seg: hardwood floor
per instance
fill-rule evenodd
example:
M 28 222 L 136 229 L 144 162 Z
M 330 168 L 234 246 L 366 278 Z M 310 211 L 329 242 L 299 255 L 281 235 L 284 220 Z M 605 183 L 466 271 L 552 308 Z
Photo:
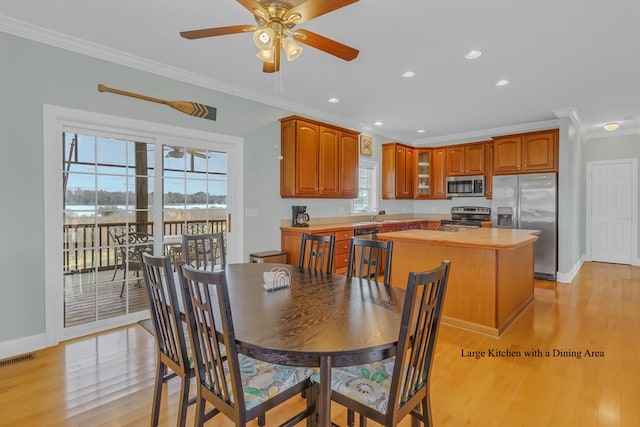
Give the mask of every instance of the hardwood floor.
M 572 285 L 541 281 L 536 283 L 535 301 L 499 339 L 446 326 L 440 328 L 431 385 L 434 425 L 442 426 L 640 426 L 640 268 L 613 264 L 585 263 Z M 0 426 L 148 426 L 155 364 L 153 337 L 137 324 L 63 343 L 56 347 L 37 352 L 35 359 L 0 367 Z M 173 381 L 163 399 L 161 426 L 175 426 L 178 383 Z M 267 414 L 267 425 L 274 425 L 304 403 L 300 401 Z M 334 405 L 333 418 L 335 422 L 345 425 L 345 411 Z M 207 425 L 221 427 L 232 425 L 219 415 Z M 189 408 L 188 426 L 193 423 L 193 408 Z M 408 427 L 411 423 L 407 417 L 400 426 Z

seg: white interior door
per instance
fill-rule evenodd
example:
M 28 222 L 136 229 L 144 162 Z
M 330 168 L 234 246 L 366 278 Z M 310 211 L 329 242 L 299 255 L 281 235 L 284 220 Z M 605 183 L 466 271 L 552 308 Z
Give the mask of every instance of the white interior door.
M 635 198 L 633 193 L 632 166 L 632 161 L 619 160 L 621 161 L 593 162 L 588 165 L 589 188 L 587 190 L 589 195 L 590 229 L 591 243 L 590 241 L 591 259 L 595 261 L 628 264 L 632 264 L 632 202 Z

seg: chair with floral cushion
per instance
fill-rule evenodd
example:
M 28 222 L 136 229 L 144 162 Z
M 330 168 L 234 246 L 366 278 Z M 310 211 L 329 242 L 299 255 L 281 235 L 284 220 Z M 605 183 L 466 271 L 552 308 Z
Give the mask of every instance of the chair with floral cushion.
M 309 368 L 298 368 L 263 362 L 238 353 L 226 280 L 224 271 L 205 271 L 185 265 L 178 266 L 184 303 L 184 307 L 194 358 L 197 382 L 196 426 L 202 426 L 205 420 L 220 413 L 232 420 L 236 426 L 245 426 L 248 421 L 257 418 L 260 426 L 264 425 L 266 412 L 271 409 L 308 389 L 311 385 L 310 376 L 314 371 Z M 291 417 L 281 426 L 292 426 L 303 420 L 313 413 L 313 404 L 310 398 L 306 409 Z M 213 406 L 213 410 L 205 414 L 205 406 L 207 402 Z M 227 358 L 222 357 L 224 350 Z
M 353 410 L 360 415 L 360 426 L 366 426 L 366 418 L 388 427 L 397 426 L 403 418 L 410 414 L 413 418 L 412 425 L 416 425 L 420 422 L 425 426 L 432 426 L 429 385 L 430 373 L 450 265 L 450 261 L 443 261 L 439 267 L 429 271 L 418 273 L 410 272 L 404 303 L 396 356 L 379 362 L 356 366 L 332 369 L 332 400 L 348 408 L 348 425 L 353 426 Z M 317 380 L 316 373 L 312 379 Z
M 181 380 L 181 386 L 177 426 L 185 426 L 188 405 L 195 403 L 195 398 L 189 401 L 189 392 L 190 380 L 196 375 L 189 357 L 190 349 L 186 338 L 187 334 L 183 322 L 180 317 L 180 302 L 175 284 L 171 262 L 169 256 L 156 257 L 146 253 L 141 253 L 144 277 L 149 297 L 151 318 L 153 326 L 156 345 L 156 373 L 152 409 L 151 426 L 158 426 L 162 389 L 162 385 L 172 378 L 178 376 Z

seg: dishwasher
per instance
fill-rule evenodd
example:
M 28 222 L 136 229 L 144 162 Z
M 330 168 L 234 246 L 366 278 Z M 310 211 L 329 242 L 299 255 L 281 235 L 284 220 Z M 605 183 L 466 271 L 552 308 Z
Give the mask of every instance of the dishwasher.
M 381 230 L 377 227 L 368 227 L 364 228 L 360 228 L 354 229 L 354 237 L 360 239 L 377 240 L 377 235 L 380 231 Z

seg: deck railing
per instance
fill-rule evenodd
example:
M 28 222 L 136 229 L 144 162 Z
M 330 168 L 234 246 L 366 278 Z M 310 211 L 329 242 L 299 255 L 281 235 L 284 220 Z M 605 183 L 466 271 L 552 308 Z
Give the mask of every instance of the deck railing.
M 100 270 L 112 269 L 116 267 L 116 257 L 118 249 L 118 243 L 113 241 L 109 230 L 113 228 L 129 227 L 139 232 L 153 234 L 153 223 L 133 223 L 116 222 L 112 223 L 88 224 L 65 224 L 64 229 L 64 272 L 82 272 L 91 270 L 97 267 Z M 170 221 L 164 222 L 163 235 L 178 235 L 183 234 L 186 224 L 200 223 L 204 221 L 192 220 L 190 221 Z M 214 219 L 208 221 L 211 226 L 211 232 L 226 232 L 226 219 Z

